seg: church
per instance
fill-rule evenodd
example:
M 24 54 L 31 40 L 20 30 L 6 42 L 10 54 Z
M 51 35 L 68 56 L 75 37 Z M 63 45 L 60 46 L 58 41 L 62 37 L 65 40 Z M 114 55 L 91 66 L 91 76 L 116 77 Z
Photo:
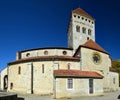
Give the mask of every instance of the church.
M 8 63 L 6 68 L 1 71 L 0 86 L 1 90 L 5 90 L 8 92 L 22 93 L 45 95 L 51 95 L 55 98 L 73 97 L 80 96 L 89 96 L 100 95 L 104 93 L 105 92 L 113 91 L 117 91 L 119 88 L 119 77 L 118 73 L 112 70 L 110 54 L 99 45 L 95 42 L 95 19 L 85 11 L 80 8 L 76 8 L 78 9 L 72 10 L 68 26 L 68 47 L 55 47 L 37 48 L 20 51 L 16 53 L 16 60 Z

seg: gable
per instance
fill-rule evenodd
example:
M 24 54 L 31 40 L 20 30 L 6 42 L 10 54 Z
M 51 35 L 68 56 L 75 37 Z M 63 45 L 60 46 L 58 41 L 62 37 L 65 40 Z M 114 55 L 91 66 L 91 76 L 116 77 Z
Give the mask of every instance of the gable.
M 81 54 L 78 53 L 80 53 L 80 49 L 81 47 L 86 48 L 87 48 L 101 52 L 109 55 L 108 52 L 107 52 L 100 46 L 92 40 L 91 39 L 84 44 L 79 46 L 74 55 L 74 57 L 76 57 Z

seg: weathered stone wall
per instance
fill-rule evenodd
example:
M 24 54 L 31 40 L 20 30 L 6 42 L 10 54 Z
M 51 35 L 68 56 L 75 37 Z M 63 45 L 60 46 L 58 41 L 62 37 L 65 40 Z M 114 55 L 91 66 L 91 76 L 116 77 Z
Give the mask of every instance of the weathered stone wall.
M 75 97 L 80 96 L 94 95 L 98 95 L 103 93 L 103 85 L 101 81 L 103 80 L 99 79 L 94 79 L 94 84 L 93 82 L 94 86 L 94 91 L 93 89 L 94 93 L 92 94 L 90 94 L 89 91 L 89 79 L 75 78 L 73 78 L 73 89 L 68 89 L 67 86 L 67 78 L 57 78 L 56 81 L 56 98 L 65 98 L 72 97 L 77 96 Z
M 40 50 L 36 50 L 26 51 L 21 53 L 21 59 L 24 58 L 32 57 L 43 56 L 72 56 L 72 50 L 64 49 L 42 49 Z M 44 54 L 45 51 L 49 52 L 47 53 L 49 54 Z M 67 54 L 63 54 L 64 50 L 66 53 Z M 15 57 L 18 58 L 20 57 Z M 19 56 L 18 54 L 17 56 Z M 27 55 L 28 54 L 30 55 Z
M 109 91 L 114 91 L 119 90 L 119 74 L 116 72 L 109 72 L 109 87 L 110 85 Z
M 110 74 L 112 78 L 112 76 L 116 77 L 116 81 L 118 78 L 117 79 L 118 74 L 113 72 L 112 75 L 109 70 L 109 69 L 111 66 L 111 58 L 110 60 L 109 55 L 101 52 L 86 48 L 81 48 L 81 66 L 82 70 L 93 71 L 95 71 L 99 73 L 104 76 L 103 81 L 103 85 L 104 91 L 109 91 L 112 86 L 111 85 L 113 85 L 113 89 L 115 85 L 111 84 L 110 86 L 110 84 L 111 82 L 109 78 L 110 78 Z M 98 53 L 100 56 L 101 60 L 99 64 L 95 64 L 93 61 L 93 55 L 94 53 Z M 116 86 L 117 89 L 118 87 L 118 85 L 119 85 L 117 81 L 116 83 L 117 88 Z
M 32 93 L 32 88 L 33 90 L 33 94 L 34 93 L 37 94 L 52 94 L 53 92 L 53 79 L 54 75 L 53 77 L 54 70 L 63 69 L 68 69 L 68 64 L 70 64 L 70 69 L 79 69 L 77 70 L 81 69 L 79 67 L 79 62 L 69 61 L 35 61 L 37 62 L 32 62 L 16 64 L 12 65 L 8 67 L 9 71 L 8 89 L 8 91 L 13 92 L 30 93 Z M 31 73 L 32 67 L 30 66 L 33 66 L 33 83 L 32 82 L 31 84 L 32 78 L 30 77 L 32 77 Z M 19 75 L 19 67 L 21 67 L 21 72 Z M 13 83 L 13 87 L 12 90 L 10 84 Z M 31 87 L 32 83 L 33 84 L 33 88 Z M 44 69 L 43 68 L 44 65 Z M 44 70 L 44 72 L 42 71 Z

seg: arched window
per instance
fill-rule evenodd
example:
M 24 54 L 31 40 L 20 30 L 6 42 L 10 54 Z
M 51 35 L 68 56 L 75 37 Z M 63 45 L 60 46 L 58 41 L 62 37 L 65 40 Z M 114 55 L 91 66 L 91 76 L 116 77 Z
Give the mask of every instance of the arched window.
M 13 83 L 10 83 L 10 89 L 13 89 Z
M 19 65 L 18 70 L 18 74 L 21 74 L 21 67 Z
M 67 66 L 68 68 L 68 70 L 70 70 L 71 64 L 69 62 Z
M 44 64 L 42 64 L 42 73 L 44 73 Z
M 88 35 L 91 35 L 91 31 L 92 33 L 91 29 L 88 29 Z
M 87 37 L 87 40 L 89 40 L 89 37 Z
M 86 28 L 84 26 L 82 29 L 83 34 L 84 33 L 86 33 Z
M 80 32 L 80 26 L 77 25 L 76 28 L 76 32 Z

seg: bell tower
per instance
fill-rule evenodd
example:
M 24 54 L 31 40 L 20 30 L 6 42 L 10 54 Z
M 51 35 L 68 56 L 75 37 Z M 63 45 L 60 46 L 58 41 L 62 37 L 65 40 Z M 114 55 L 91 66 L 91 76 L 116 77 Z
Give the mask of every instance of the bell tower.
M 90 39 L 93 39 L 91 40 L 95 41 L 95 22 L 94 18 L 93 18 L 86 12 L 80 8 L 78 8 L 72 11 L 69 23 L 68 30 L 68 46 L 69 48 L 73 48 L 74 52 L 73 50 L 74 53 L 78 47 L 86 42 Z

